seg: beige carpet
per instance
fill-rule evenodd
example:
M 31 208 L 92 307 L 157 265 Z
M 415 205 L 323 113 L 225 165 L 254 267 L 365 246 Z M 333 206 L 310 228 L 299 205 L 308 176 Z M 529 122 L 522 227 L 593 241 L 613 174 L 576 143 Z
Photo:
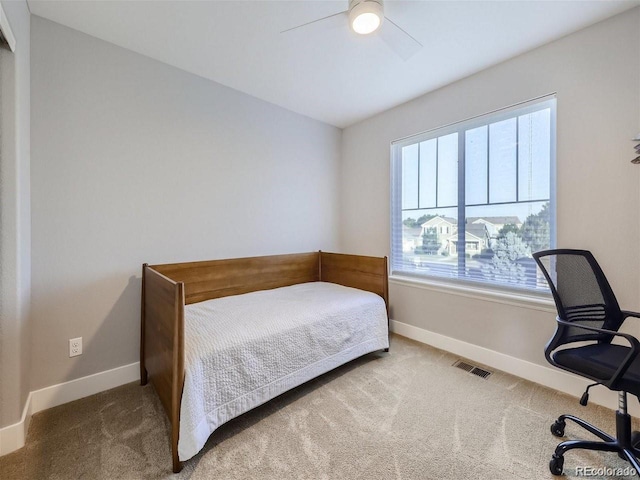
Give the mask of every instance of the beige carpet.
M 498 371 L 485 380 L 452 366 L 455 356 L 394 335 L 390 353 L 370 354 L 307 384 L 223 426 L 213 434 L 201 453 L 185 463 L 183 472 L 172 476 L 168 424 L 153 388 L 131 384 L 34 415 L 25 448 L 0 458 L 0 479 L 153 479 L 160 478 L 193 479 L 382 479 L 552 479 L 547 463 L 558 440 L 549 433 L 549 425 L 559 413 L 574 413 L 610 432 L 614 430 L 613 411 L 595 406 L 581 407 L 576 399 Z M 628 465 L 614 454 L 572 451 L 566 455 L 564 478 L 584 478 L 575 467 L 622 468 Z M 566 433 L 569 438 L 589 436 L 585 432 L 568 422 Z M 628 478 L 620 476 L 596 475 L 587 478 Z

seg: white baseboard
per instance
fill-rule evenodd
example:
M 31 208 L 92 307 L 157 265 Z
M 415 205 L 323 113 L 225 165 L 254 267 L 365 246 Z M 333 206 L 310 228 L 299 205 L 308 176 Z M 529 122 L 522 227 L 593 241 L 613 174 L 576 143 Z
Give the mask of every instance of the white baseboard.
M 19 422 L 0 429 L 0 456 L 10 453 L 24 446 L 31 416 L 40 411 L 89 396 L 128 383 L 140 380 L 140 366 L 139 361 L 131 364 L 109 370 L 30 392 L 25 405 L 22 416 Z
M 390 323 L 391 331 L 406 337 L 452 353 L 473 361 L 502 371 L 579 398 L 590 381 L 581 377 L 567 373 L 558 369 L 537 364 L 433 332 L 411 325 L 397 321 L 391 319 Z M 589 401 L 612 409 L 617 407 L 617 393 L 610 391 L 605 388 L 594 388 L 589 393 Z M 628 412 L 634 416 L 640 416 L 640 405 L 631 395 L 628 404 Z M 541 344 L 540 349 L 545 348 Z
M 27 398 L 20 421 L 14 424 L 0 429 L 0 456 L 10 453 L 24 446 L 28 429 L 32 414 L 33 414 L 31 405 L 32 391 Z

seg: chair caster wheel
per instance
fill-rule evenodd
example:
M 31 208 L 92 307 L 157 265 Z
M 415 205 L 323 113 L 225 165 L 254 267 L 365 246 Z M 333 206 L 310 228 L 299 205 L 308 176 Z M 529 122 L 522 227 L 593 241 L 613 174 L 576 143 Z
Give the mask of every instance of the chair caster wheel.
M 563 437 L 564 435 L 565 428 L 566 424 L 564 421 L 557 420 L 551 425 L 550 430 L 553 435 L 557 437 Z
M 559 457 L 555 455 L 553 455 L 551 460 L 549 464 L 550 473 L 557 476 L 562 475 L 563 469 L 564 458 L 561 456 Z

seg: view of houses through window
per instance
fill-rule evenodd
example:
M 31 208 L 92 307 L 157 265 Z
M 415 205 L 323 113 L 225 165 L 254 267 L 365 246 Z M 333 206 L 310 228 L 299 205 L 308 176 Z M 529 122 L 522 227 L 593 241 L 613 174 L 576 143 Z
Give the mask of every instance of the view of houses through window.
M 530 289 L 546 289 L 546 284 L 536 268 L 531 253 L 552 247 L 555 227 L 552 173 L 555 153 L 555 99 L 546 99 L 520 107 L 498 112 L 397 142 L 393 146 L 392 247 L 392 270 L 396 273 L 463 279 Z

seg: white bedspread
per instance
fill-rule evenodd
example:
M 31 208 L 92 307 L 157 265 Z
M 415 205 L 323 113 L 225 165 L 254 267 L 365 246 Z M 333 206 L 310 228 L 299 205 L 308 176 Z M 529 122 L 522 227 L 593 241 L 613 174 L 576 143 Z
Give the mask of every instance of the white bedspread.
M 212 432 L 222 424 L 296 386 L 366 353 L 388 347 L 387 315 L 383 299 L 375 294 L 326 282 L 312 282 L 277 289 L 221 298 L 185 306 L 185 381 L 182 399 L 178 451 L 180 460 L 187 460 L 199 452 Z

